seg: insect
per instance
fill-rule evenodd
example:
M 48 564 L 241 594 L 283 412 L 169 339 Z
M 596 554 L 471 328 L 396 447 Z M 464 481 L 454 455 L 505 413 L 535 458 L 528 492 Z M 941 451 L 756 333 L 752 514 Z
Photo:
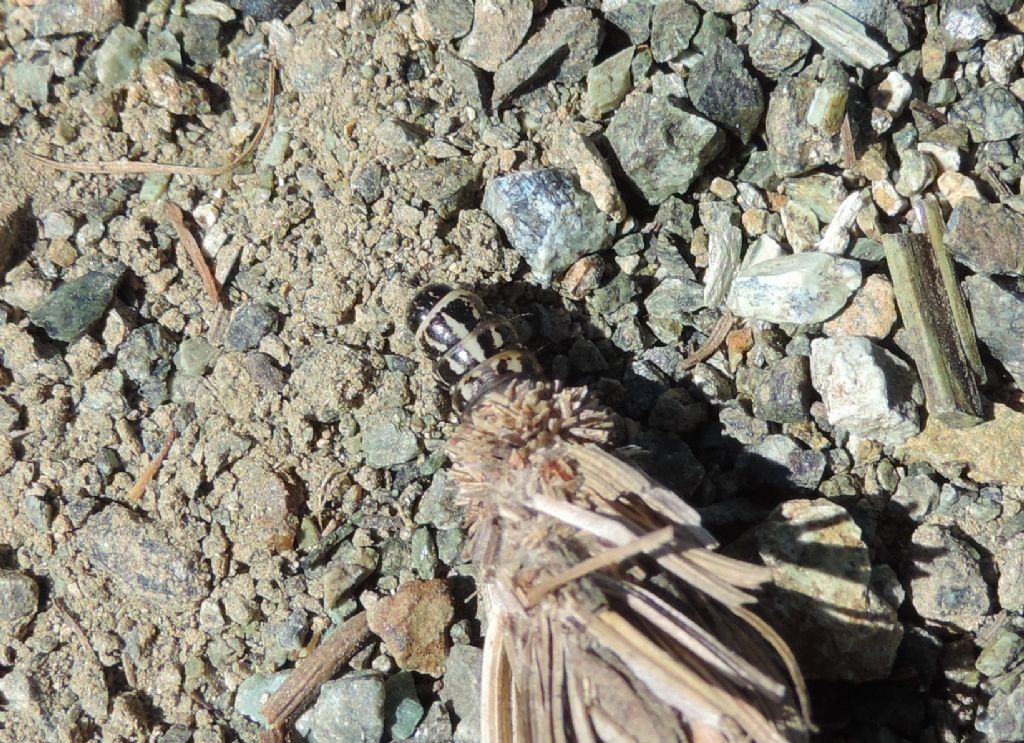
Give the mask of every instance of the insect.
M 533 355 L 521 348 L 509 322 L 489 315 L 475 293 L 432 284 L 415 295 L 407 319 L 424 350 L 435 359 L 435 374 L 449 389 L 462 421 L 448 444 L 452 477 L 466 513 L 471 557 L 479 568 L 479 592 L 487 610 L 481 706 L 484 743 L 635 741 L 762 742 L 803 741 L 807 738 L 806 691 L 794 658 L 782 639 L 750 609 L 755 590 L 771 578 L 767 569 L 717 554 L 714 537 L 701 526 L 697 513 L 674 494 L 608 450 L 615 428 L 612 415 L 592 400 L 584 388 L 568 388 L 544 379 Z

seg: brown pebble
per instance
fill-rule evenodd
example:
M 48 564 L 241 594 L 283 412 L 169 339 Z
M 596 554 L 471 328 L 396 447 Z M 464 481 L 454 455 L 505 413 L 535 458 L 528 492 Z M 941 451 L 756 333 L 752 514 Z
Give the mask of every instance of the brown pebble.
M 367 613 L 370 628 L 382 640 L 400 668 L 439 677 L 444 673 L 447 645 L 446 630 L 453 617 L 453 605 L 446 581 L 439 579 L 425 581 L 410 581 L 402 584 L 394 595 L 380 599 Z

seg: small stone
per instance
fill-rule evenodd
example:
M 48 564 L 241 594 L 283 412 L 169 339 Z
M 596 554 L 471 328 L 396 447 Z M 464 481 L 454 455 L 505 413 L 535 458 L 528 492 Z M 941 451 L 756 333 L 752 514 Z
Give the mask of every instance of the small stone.
M 760 72 L 770 78 L 779 78 L 787 74 L 795 73 L 802 65 L 810 49 L 811 40 L 804 32 L 773 10 L 761 6 L 754 11 L 752 29 L 747 49 L 752 65 Z
M 781 177 L 793 176 L 816 169 L 824 165 L 837 164 L 842 160 L 842 149 L 839 129 L 832 131 L 820 129 L 808 121 L 809 110 L 820 86 L 817 81 L 804 78 L 783 77 L 769 98 L 765 127 L 771 160 L 776 174 Z
M 996 741 L 1015 741 L 1024 739 L 1024 686 L 1022 672 L 1019 668 L 992 681 L 996 684 L 996 691 L 989 700 L 984 710 L 978 717 L 975 723 L 976 731 L 987 740 Z
M 738 211 L 733 205 L 722 202 L 702 202 L 699 208 L 701 221 L 708 234 L 707 263 L 704 279 L 704 304 L 709 307 L 718 307 L 729 290 L 739 267 L 742 248 L 742 233 L 738 226 Z
M 626 217 L 626 209 L 618 190 L 609 165 L 591 140 L 578 132 L 570 124 L 559 128 L 554 136 L 549 154 L 552 164 L 563 169 L 574 171 L 583 190 L 589 193 L 600 210 L 616 221 L 623 221 Z
M 774 364 L 769 368 L 768 373 L 756 386 L 751 399 L 755 416 L 761 419 L 778 423 L 793 423 L 808 419 L 812 393 L 811 382 L 807 358 L 800 356 L 789 356 Z
M 399 175 L 399 181 L 407 192 L 417 195 L 437 211 L 439 218 L 446 220 L 455 215 L 462 209 L 468 207 L 479 191 L 479 184 L 482 172 L 481 166 L 466 158 L 450 158 L 434 165 L 428 165 L 422 168 L 405 170 Z
M 946 242 L 955 259 L 977 272 L 984 274 L 1005 274 L 1024 275 L 1024 216 L 1004 205 L 998 204 L 990 205 L 976 200 L 966 199 L 950 214 Z
M 362 433 L 362 450 L 370 466 L 380 468 L 390 467 L 410 461 L 420 453 L 420 444 L 415 434 L 400 427 L 390 420 L 382 419 L 364 426 Z
M 8 640 L 19 636 L 35 615 L 38 609 L 39 587 L 34 579 L 15 570 L 0 569 L 0 636 Z
M 1007 87 L 996 84 L 989 84 L 984 87 L 970 92 L 952 107 L 949 116 L 951 122 L 966 125 L 974 142 L 989 142 L 1005 140 L 1024 132 L 1024 110 L 1017 99 Z
M 985 201 L 973 180 L 969 177 L 960 173 L 952 172 L 945 172 L 938 177 L 937 182 L 940 192 L 954 209 L 958 207 L 966 200 L 973 200 L 984 203 Z
M 946 50 L 955 52 L 969 49 L 979 40 L 990 38 L 997 28 L 990 10 L 985 3 L 979 3 L 974 0 L 945 0 L 942 4 L 936 38 Z
M 616 109 L 628 93 L 632 85 L 631 70 L 634 51 L 634 47 L 629 47 L 596 65 L 587 72 L 587 97 L 585 105 L 586 115 L 592 118 L 598 118 Z
M 282 671 L 270 675 L 254 674 L 242 681 L 235 692 L 234 709 L 240 714 L 261 725 L 266 725 L 267 721 L 262 712 L 262 707 L 269 697 L 274 692 L 284 683 L 292 671 Z
M 273 331 L 277 321 L 277 315 L 271 308 L 263 304 L 255 303 L 246 303 L 239 306 L 233 311 L 225 333 L 224 342 L 226 348 L 231 351 L 241 351 L 253 349 L 259 346 L 260 342 L 268 333 Z
M 983 57 L 986 68 L 993 81 L 1004 86 L 1011 82 L 1024 56 L 1024 37 L 1016 34 L 999 39 L 994 39 L 986 44 Z
M 378 673 L 370 671 L 352 671 L 335 680 L 322 684 L 316 703 L 295 722 L 295 729 L 310 743 L 365 743 L 381 741 L 385 730 L 385 683 Z
M 472 28 L 474 13 L 474 4 L 469 0 L 417 0 L 415 20 L 422 39 L 429 41 L 450 41 L 465 36 Z
M 909 81 L 898 70 L 892 70 L 886 77 L 872 92 L 872 99 L 876 106 L 880 107 L 893 117 L 899 117 L 905 110 L 913 94 L 913 88 Z
M 155 408 L 167 400 L 169 393 L 168 383 L 172 365 L 172 356 L 175 350 L 173 344 L 165 335 L 161 327 L 154 322 L 132 330 L 117 352 L 117 365 L 135 385 L 140 395 L 150 406 Z
M 786 255 L 744 266 L 736 275 L 726 301 L 726 306 L 736 315 L 770 322 L 803 324 L 823 322 L 838 312 L 861 283 L 861 270 L 859 262 L 816 252 L 807 252 L 793 255 Z
M 563 170 L 550 168 L 539 170 L 518 172 L 491 181 L 486 185 L 482 208 L 501 227 L 512 246 L 526 261 L 541 283 L 548 284 L 554 274 L 561 272 L 582 256 L 601 250 L 608 237 L 607 222 L 591 196 L 581 189 L 570 174 Z
M 700 11 L 684 0 L 659 0 L 654 6 L 651 22 L 651 51 L 656 62 L 666 62 L 675 58 L 688 48 L 690 42 L 700 24 Z
M 832 319 L 824 323 L 823 330 L 827 336 L 863 336 L 874 339 L 884 339 L 889 335 L 898 318 L 893 287 L 888 278 L 881 274 L 871 274 L 854 294 L 848 306 Z
M 880 442 L 887 446 L 898 445 L 919 431 L 918 405 L 915 399 L 916 378 L 907 364 L 862 336 L 815 339 L 811 345 L 811 382 L 824 401 L 828 423 L 844 429 L 855 436 Z
M 982 649 L 977 658 L 975 664 L 977 670 L 987 676 L 991 677 L 999 675 L 1017 664 L 1020 659 L 1024 658 L 1024 637 L 1004 627 L 1000 627 Z
M 501 63 L 494 75 L 492 105 L 497 106 L 539 78 L 552 78 L 565 82 L 574 82 L 583 78 L 591 68 L 599 47 L 601 36 L 600 23 L 589 10 L 582 8 L 562 8 L 553 11 L 544 18 L 542 25 L 513 56 Z
M 459 48 L 460 56 L 482 69 L 492 73 L 519 48 L 529 29 L 533 19 L 534 7 L 532 0 L 478 0 L 474 5 L 474 14 L 472 30 L 462 41 Z
M 452 743 L 478 743 L 481 739 L 481 727 L 480 708 L 483 653 L 481 649 L 467 645 L 457 645 L 452 648 L 448 659 L 443 688 L 440 693 L 442 700 L 448 703 L 459 721 Z
M 827 465 L 826 456 L 819 451 L 805 449 L 789 436 L 775 434 L 767 436 L 761 441 L 747 450 L 740 456 L 737 466 L 746 481 L 773 487 L 815 489 L 820 482 Z
M 764 110 L 764 96 L 760 85 L 744 66 L 743 54 L 739 47 L 724 39 L 706 53 L 691 69 L 686 83 L 690 100 L 697 110 L 735 135 L 744 143 L 748 142 L 760 123 Z
M 120 24 L 111 31 L 95 54 L 96 76 L 102 86 L 115 86 L 128 80 L 139 67 L 145 53 L 145 41 L 140 33 L 132 28 Z
M 914 196 L 925 190 L 933 181 L 936 177 L 938 168 L 932 157 L 918 150 L 906 150 L 901 155 L 900 169 L 895 185 L 896 190 L 901 196 L 908 197 Z
M 74 218 L 64 212 L 56 211 L 49 211 L 44 214 L 42 218 L 43 233 L 47 239 L 52 239 L 69 238 L 74 234 L 75 228 L 75 222 Z
M 724 135 L 714 124 L 684 111 L 666 100 L 641 92 L 632 92 L 622 103 L 606 129 L 606 137 L 628 179 L 651 204 L 660 204 L 675 193 L 684 194 L 695 179 L 724 146 Z
M 779 210 L 787 240 L 794 253 L 804 252 L 812 249 L 819 239 L 820 233 L 820 228 L 817 217 L 811 209 L 791 199 Z
M 939 506 L 940 487 L 932 478 L 926 475 L 913 475 L 902 478 L 889 503 L 890 510 L 902 515 L 916 523 L 920 523 Z
M 1009 287 L 1004 287 L 981 274 L 967 277 L 964 282 L 969 299 L 977 337 L 1015 380 L 1019 389 L 1024 389 L 1024 344 L 1021 339 L 1024 334 L 1024 294 Z
M 762 561 L 772 569 L 775 593 L 762 604 L 773 626 L 777 627 L 794 651 L 802 671 L 810 678 L 859 682 L 887 678 L 892 668 L 903 633 L 897 614 L 899 588 L 894 576 L 882 566 L 873 567 L 859 527 L 844 509 L 828 500 L 789 500 L 774 511 L 771 520 L 753 530 L 753 538 Z
M 757 445 L 769 435 L 769 431 L 767 423 L 750 415 L 739 404 L 723 407 L 719 412 L 719 420 L 722 427 L 722 434 L 739 442 L 744 445 Z
M 999 603 L 1002 608 L 1008 611 L 1017 612 L 1024 610 L 1024 532 L 1021 532 L 1000 543 L 994 557 L 999 574 L 997 590 Z
M 73 36 L 83 34 L 97 38 L 101 38 L 116 25 L 122 22 L 123 18 L 121 3 L 117 0 L 93 0 L 89 2 L 78 0 L 48 0 L 48 2 L 33 4 L 30 8 L 32 16 L 32 35 L 37 38 L 43 38 L 51 36 Z
M 204 375 L 210 368 L 218 353 L 217 349 L 203 337 L 183 339 L 174 356 L 174 363 L 177 370 L 183 375 L 196 377 Z
M 298 526 L 298 519 L 295 513 L 295 497 L 288 485 L 265 458 L 259 450 L 240 459 L 231 470 L 237 480 L 234 490 L 236 497 L 227 509 L 230 516 L 229 531 L 233 537 L 236 556 L 256 554 L 270 550 L 282 551 L 291 549 Z
M 37 104 L 45 104 L 49 96 L 49 89 L 52 72 L 49 64 L 28 62 L 21 62 L 14 66 L 11 75 L 14 91 Z
M 120 281 L 123 270 L 120 266 L 103 271 L 91 271 L 78 278 L 66 282 L 42 301 L 29 315 L 30 322 L 42 328 L 53 340 L 72 342 L 83 336 L 103 315 L 112 299 L 114 291 Z
M 382 639 L 395 661 L 402 669 L 439 677 L 444 673 L 446 654 L 446 630 L 453 617 L 452 597 L 444 580 L 404 582 L 394 595 L 382 598 L 368 610 L 367 616 L 370 629 Z
M 140 64 L 140 76 L 152 103 L 175 115 L 197 115 L 199 104 L 205 99 L 201 89 L 190 81 L 180 79 L 174 69 L 165 60 L 148 57 Z
M 347 595 L 378 567 L 379 559 L 377 551 L 368 547 L 356 547 L 349 545 L 343 545 L 339 552 L 326 567 L 322 577 L 324 604 L 326 608 L 332 609 L 338 606 Z
M 648 316 L 647 325 L 663 343 L 673 343 L 678 341 L 686 326 L 685 315 L 693 313 L 705 306 L 704 299 L 704 288 L 697 282 L 684 278 L 668 277 L 660 281 L 643 303 Z
M 922 617 L 945 626 L 965 631 L 977 630 L 990 608 L 989 592 L 982 573 L 980 556 L 974 548 L 958 538 L 946 527 L 935 524 L 926 524 L 917 528 L 912 535 L 908 561 L 909 593 L 913 607 Z
M 399 741 L 404 740 L 412 736 L 424 714 L 424 710 L 419 700 L 412 674 L 407 671 L 402 671 L 388 678 L 385 683 L 385 728 L 393 741 Z
M 849 65 L 872 69 L 888 62 L 893 56 L 889 49 L 869 36 L 864 24 L 826 0 L 811 0 L 805 4 L 791 7 L 784 12 L 802 30 L 834 57 Z
M 872 182 L 871 193 L 873 201 L 884 214 L 891 216 L 897 216 L 906 210 L 908 206 L 908 201 L 900 195 L 893 183 L 887 179 Z

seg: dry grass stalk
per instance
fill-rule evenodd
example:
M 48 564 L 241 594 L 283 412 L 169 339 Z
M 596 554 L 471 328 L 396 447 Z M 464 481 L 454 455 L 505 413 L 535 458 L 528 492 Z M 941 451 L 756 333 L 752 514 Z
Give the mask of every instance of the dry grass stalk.
M 156 457 L 143 469 L 128 495 L 128 501 L 138 502 L 142 497 L 146 488 L 156 475 L 169 452 L 171 446 L 177 437 L 177 431 L 172 424 L 166 436 L 162 446 Z
M 118 161 L 98 162 L 85 161 L 61 162 L 27 151 L 23 151 L 24 156 L 30 161 L 47 168 L 59 171 L 89 174 L 118 175 L 128 175 L 158 173 L 162 174 L 215 177 L 229 172 L 249 158 L 265 135 L 272 119 L 276 94 L 274 81 L 276 72 L 276 65 L 271 61 L 268 68 L 268 77 L 267 81 L 268 95 L 267 107 L 256 134 L 242 152 L 222 166 L 194 166 L 171 163 L 153 163 L 122 160 Z
M 214 305 L 220 305 L 220 290 L 216 280 L 208 265 L 199 245 L 185 224 L 183 212 L 176 204 L 169 200 L 165 204 L 165 211 L 190 259 L 200 276 L 208 296 Z
M 726 339 L 735 321 L 735 317 L 726 311 L 713 327 L 706 342 L 682 360 L 679 364 L 679 370 L 683 371 L 691 369 L 710 358 L 718 349 Z

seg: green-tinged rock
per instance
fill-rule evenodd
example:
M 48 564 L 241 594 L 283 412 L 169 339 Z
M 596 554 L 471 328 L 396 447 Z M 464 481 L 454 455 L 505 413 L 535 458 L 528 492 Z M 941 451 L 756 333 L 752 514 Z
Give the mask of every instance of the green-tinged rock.
M 946 243 L 955 260 L 982 274 L 1006 274 L 1019 276 L 1024 274 L 1024 216 L 1006 206 L 999 204 L 988 204 L 973 198 L 965 198 L 953 211 L 949 218 Z
M 385 731 L 385 684 L 378 673 L 363 671 L 352 671 L 337 679 L 326 683 L 321 687 L 319 696 L 314 706 L 296 721 L 295 728 L 310 743 L 366 743 L 370 741 L 380 741 Z
M 145 52 L 145 41 L 138 31 L 120 24 L 107 37 L 95 54 L 96 72 L 99 82 L 105 86 L 114 86 L 128 80 L 140 65 Z
M 781 79 L 770 97 L 765 124 L 766 136 L 776 174 L 783 177 L 801 174 L 825 165 L 840 163 L 842 154 L 839 132 L 831 133 L 823 131 L 807 122 L 807 114 L 819 85 L 814 79 L 788 77 Z
M 254 674 L 243 680 L 236 691 L 234 705 L 235 711 L 258 724 L 265 725 L 267 721 L 261 710 L 262 706 L 273 692 L 278 690 L 292 671 L 282 671 L 270 675 L 260 674 Z
M 388 678 L 385 682 L 385 726 L 393 741 L 399 741 L 410 737 L 416 730 L 417 725 L 424 715 L 424 709 L 418 698 L 414 681 L 411 673 L 407 671 L 402 671 Z
M 419 442 L 415 434 L 410 431 L 401 429 L 394 423 L 389 421 L 384 421 L 364 427 L 362 435 L 362 449 L 368 464 L 373 467 L 388 467 L 407 462 L 415 458 L 420 450 Z
M 1024 389 L 1024 304 L 1024 293 L 1015 290 L 1005 282 L 1001 284 L 981 275 L 971 275 L 964 280 L 969 298 L 978 339 L 986 346 L 993 357 L 999 361 L 1014 379 L 1020 388 Z
M 757 129 L 764 111 L 764 97 L 760 85 L 745 67 L 743 54 L 739 47 L 725 39 L 707 51 L 691 69 L 687 84 L 690 99 L 698 111 L 725 128 L 746 144 Z
M 47 102 L 49 90 L 49 82 L 52 75 L 49 64 L 38 64 L 30 62 L 21 62 L 14 67 L 12 74 L 15 91 L 36 103 L 41 104 Z
M 1024 110 L 1018 100 L 1006 86 L 990 84 L 982 88 L 971 91 L 952 107 L 949 116 L 951 122 L 964 124 L 968 129 L 974 142 L 991 142 L 1009 139 L 1024 132 Z
M 30 322 L 40 327 L 54 340 L 69 342 L 76 340 L 86 333 L 92 325 L 104 315 L 122 275 L 123 268 L 112 268 L 107 271 L 91 271 L 78 278 L 65 283 L 49 295 L 29 315 Z
M 587 74 L 587 91 L 586 114 L 593 118 L 597 118 L 615 109 L 627 95 L 632 85 L 631 72 L 634 48 L 628 47 L 592 68 Z
M 768 77 L 775 78 L 798 71 L 810 49 L 811 39 L 796 26 L 772 10 L 760 7 L 754 12 L 751 37 L 747 49 L 751 62 L 756 69 Z
M 666 62 L 676 57 L 686 50 L 700 23 L 700 13 L 698 9 L 684 0 L 660 0 L 654 7 L 651 23 L 651 48 L 654 60 L 658 62 Z
M 651 30 L 651 18 L 655 4 L 655 0 L 603 0 L 601 7 L 601 12 L 605 19 L 619 28 L 629 36 L 631 42 L 635 45 L 644 44 L 650 36 Z
M 995 676 L 1016 665 L 1020 660 L 1024 659 L 1024 637 L 1008 628 L 1002 627 L 997 629 L 994 635 L 985 645 L 979 654 L 975 663 L 976 670 L 990 677 Z
M 695 312 L 704 306 L 704 291 L 702 286 L 696 282 L 685 278 L 666 278 L 661 281 L 643 303 L 648 314 L 647 325 L 663 343 L 673 343 L 678 341 L 687 324 L 685 315 Z
M 174 356 L 174 362 L 177 369 L 181 373 L 188 376 L 202 376 L 210 367 L 218 354 L 218 350 L 203 337 L 197 337 L 183 340 Z

